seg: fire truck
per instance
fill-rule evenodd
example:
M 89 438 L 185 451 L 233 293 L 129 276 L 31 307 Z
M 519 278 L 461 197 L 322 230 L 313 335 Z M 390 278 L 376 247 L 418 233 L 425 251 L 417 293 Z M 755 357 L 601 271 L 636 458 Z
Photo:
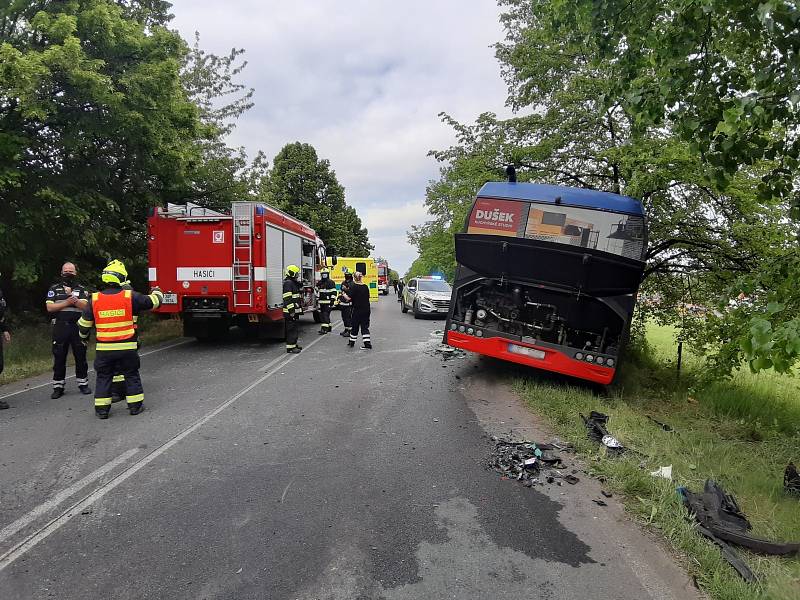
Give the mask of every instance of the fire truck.
M 315 323 L 320 321 L 318 301 L 314 289 L 321 268 L 328 265 L 324 243 L 308 225 L 275 208 L 257 202 L 233 202 L 230 213 L 222 213 L 189 203 L 152 208 L 148 221 L 148 274 L 151 285 L 161 287 L 165 300 L 156 312 L 182 316 L 185 335 L 203 340 L 219 338 L 226 334 L 231 325 L 238 325 L 257 332 L 259 337 L 278 338 L 283 336 L 282 283 L 286 266 L 293 264 L 301 268 L 303 310 L 312 313 Z
M 382 258 L 376 258 L 375 261 L 377 267 L 378 279 L 378 292 L 384 295 L 388 295 L 389 291 L 390 277 L 390 269 L 387 260 Z

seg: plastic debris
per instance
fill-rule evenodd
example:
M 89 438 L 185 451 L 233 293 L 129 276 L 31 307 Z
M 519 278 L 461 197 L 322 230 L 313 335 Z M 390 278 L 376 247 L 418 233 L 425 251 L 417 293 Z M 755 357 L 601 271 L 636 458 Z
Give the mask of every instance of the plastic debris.
M 694 493 L 684 487 L 677 488 L 685 507 L 691 513 L 698 524 L 698 531 L 720 547 L 723 558 L 748 582 L 756 582 L 756 577 L 748 566 L 729 544 L 741 546 L 762 554 L 789 556 L 800 554 L 800 542 L 780 543 L 754 537 L 746 533 L 753 528 L 733 496 L 729 494 L 713 480 L 706 480 L 703 493 Z
M 568 474 L 563 477 L 563 478 L 566 482 L 572 485 L 573 485 L 577 484 L 580 480 L 579 478 L 573 475 L 569 474 Z
M 553 447 L 548 444 L 539 445 L 530 441 L 516 441 L 492 436 L 491 440 L 495 443 L 488 462 L 488 467 L 496 471 L 505 477 L 522 482 L 527 487 L 540 481 L 539 474 L 544 470 L 553 468 L 560 463 L 561 458 L 552 453 Z M 555 478 L 551 475 L 545 475 L 545 480 L 551 484 Z
M 657 425 L 663 430 L 667 432 L 672 432 L 674 431 L 672 427 L 671 426 L 667 424 L 657 420 L 651 416 L 650 415 L 646 415 L 647 418 L 651 421 Z
M 787 466 L 784 472 L 784 490 L 790 493 L 800 494 L 800 474 L 794 463 L 790 461 Z
M 588 418 L 581 414 L 580 416 L 586 426 L 587 432 L 587 436 L 591 439 L 606 446 L 608 455 L 618 455 L 623 453 L 626 449 L 623 444 L 609 433 L 607 429 L 607 425 L 610 418 L 608 415 L 592 410 Z
M 663 478 L 672 481 L 672 465 L 667 466 L 663 466 L 655 471 L 650 472 L 651 476 Z

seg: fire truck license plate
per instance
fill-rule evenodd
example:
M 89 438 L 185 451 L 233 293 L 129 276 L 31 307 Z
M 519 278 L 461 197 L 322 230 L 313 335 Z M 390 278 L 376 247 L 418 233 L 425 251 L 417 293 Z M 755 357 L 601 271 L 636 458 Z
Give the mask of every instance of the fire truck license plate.
M 177 294 L 175 293 L 166 293 L 168 294 L 164 294 L 164 299 L 163 303 L 166 304 L 177 304 Z

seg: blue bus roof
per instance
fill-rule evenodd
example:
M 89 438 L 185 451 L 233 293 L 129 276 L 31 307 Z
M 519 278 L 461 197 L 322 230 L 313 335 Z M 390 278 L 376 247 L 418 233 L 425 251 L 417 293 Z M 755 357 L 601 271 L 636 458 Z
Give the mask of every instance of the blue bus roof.
M 644 215 L 644 210 L 641 202 L 633 198 L 613 193 L 580 188 L 543 184 L 526 183 L 488 182 L 478 191 L 478 197 L 484 197 L 533 201 L 555 204 L 555 197 L 561 197 L 561 202 L 566 205 L 598 209 L 627 214 Z

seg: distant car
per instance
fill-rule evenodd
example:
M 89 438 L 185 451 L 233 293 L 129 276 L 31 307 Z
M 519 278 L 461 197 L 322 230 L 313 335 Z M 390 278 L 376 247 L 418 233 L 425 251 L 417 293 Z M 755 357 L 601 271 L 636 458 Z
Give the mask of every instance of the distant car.
M 446 316 L 449 310 L 452 289 L 448 283 L 439 277 L 433 276 L 417 277 L 410 280 L 404 288 L 401 297 L 401 311 L 405 314 L 410 308 L 416 319 L 426 315 L 437 315 Z

